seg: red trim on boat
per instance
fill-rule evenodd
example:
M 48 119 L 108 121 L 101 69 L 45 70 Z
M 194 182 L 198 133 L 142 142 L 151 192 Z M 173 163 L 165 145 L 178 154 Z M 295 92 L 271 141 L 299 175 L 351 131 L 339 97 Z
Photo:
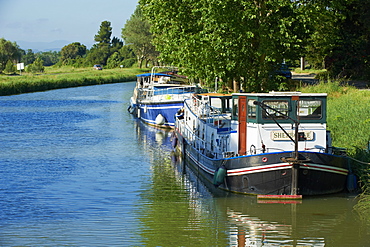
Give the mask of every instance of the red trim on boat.
M 302 195 L 257 195 L 257 199 L 271 199 L 286 200 L 290 200 L 295 199 L 293 200 L 298 200 L 302 199 Z

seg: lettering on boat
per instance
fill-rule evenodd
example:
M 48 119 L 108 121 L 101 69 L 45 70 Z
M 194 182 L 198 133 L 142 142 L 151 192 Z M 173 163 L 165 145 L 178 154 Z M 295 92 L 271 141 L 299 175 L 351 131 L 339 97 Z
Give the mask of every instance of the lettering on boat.
M 290 140 L 288 136 L 282 131 L 272 131 L 271 134 L 271 140 L 277 141 Z M 304 131 L 304 134 L 305 140 L 313 140 L 314 136 L 314 132 L 312 131 Z M 292 132 L 287 131 L 287 132 L 293 139 L 295 138 L 295 134 L 293 130 Z M 302 133 L 301 131 L 300 133 Z

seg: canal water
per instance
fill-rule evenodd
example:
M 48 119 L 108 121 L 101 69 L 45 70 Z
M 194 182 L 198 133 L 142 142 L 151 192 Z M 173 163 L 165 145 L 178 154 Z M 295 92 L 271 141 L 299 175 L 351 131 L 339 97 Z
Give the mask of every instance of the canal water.
M 0 246 L 249 246 L 370 246 L 370 228 L 352 209 L 356 201 L 354 196 L 337 195 L 328 197 L 306 198 L 300 203 L 274 203 L 258 202 L 255 197 L 211 193 L 185 164 L 171 152 L 171 132 L 155 129 L 132 118 L 126 110 L 135 83 L 123 83 L 64 89 L 10 96 L 0 97 Z

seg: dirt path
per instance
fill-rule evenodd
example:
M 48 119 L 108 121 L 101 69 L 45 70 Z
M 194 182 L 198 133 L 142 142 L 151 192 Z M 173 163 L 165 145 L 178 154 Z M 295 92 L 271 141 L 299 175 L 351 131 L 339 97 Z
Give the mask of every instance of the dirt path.
M 317 74 L 303 73 L 294 73 L 293 71 L 292 75 L 292 79 L 301 81 L 304 83 L 311 85 L 317 84 L 319 80 L 315 79 L 315 75 Z M 354 86 L 359 89 L 364 89 L 369 90 L 370 86 L 369 82 L 365 81 L 355 80 L 351 80 L 347 82 L 349 83 L 347 84 Z

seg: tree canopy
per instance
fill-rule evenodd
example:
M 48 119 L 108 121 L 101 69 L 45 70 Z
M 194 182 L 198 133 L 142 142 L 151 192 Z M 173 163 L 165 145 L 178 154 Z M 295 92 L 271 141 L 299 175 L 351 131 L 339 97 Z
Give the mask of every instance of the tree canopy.
M 5 68 L 9 60 L 12 61 L 17 61 L 20 56 L 20 50 L 17 44 L 14 42 L 9 41 L 4 39 L 5 38 L 0 38 L 0 72 L 2 72 Z
M 79 43 L 79 42 L 75 42 L 65 46 L 61 49 L 61 63 L 63 64 L 67 64 L 70 62 L 74 62 L 75 59 L 83 57 L 86 53 L 86 46 Z
M 300 56 L 305 56 L 310 66 L 320 69 L 326 68 L 330 77 L 339 76 L 366 79 L 370 78 L 370 14 L 364 6 L 370 5 L 370 0 L 341 0 L 335 1 L 295 0 L 184 0 L 139 0 L 139 5 L 122 30 L 123 41 L 115 37 L 111 39 L 112 29 L 110 21 L 103 21 L 94 39 L 97 43 L 89 50 L 79 42 L 75 42 L 62 48 L 61 52 L 42 52 L 34 53 L 30 50 L 22 51 L 15 42 L 0 39 L 0 73 L 4 70 L 7 63 L 10 70 L 10 62 L 23 62 L 31 65 L 37 58 L 41 58 L 45 66 L 54 64 L 60 59 L 59 65 L 66 64 L 76 66 L 91 66 L 95 64 L 101 64 L 109 68 L 120 66 L 128 67 L 134 64 L 134 55 L 139 66 L 156 65 L 160 64 L 181 67 L 188 76 L 212 84 L 219 77 L 219 85 L 236 90 L 240 88 L 247 91 L 282 90 L 284 85 L 274 78 L 274 71 L 281 62 L 295 63 Z
M 310 21 L 314 28 L 314 33 L 310 36 L 306 53 L 307 59 L 312 66 L 319 69 L 323 68 L 327 69 L 329 77 L 353 77 L 360 78 L 369 76 L 370 70 L 368 63 L 370 56 L 370 14 L 364 6 L 370 5 L 370 0 L 343 0 L 339 1 L 313 1 L 308 9 Z
M 99 43 L 97 44 L 100 46 L 106 45 L 110 45 L 111 41 L 111 37 L 112 31 L 111 22 L 109 21 L 103 21 L 100 26 L 99 32 L 95 35 L 94 40 Z
M 269 83 L 269 73 L 276 64 L 283 62 L 283 59 L 297 59 L 303 52 L 304 43 L 309 31 L 308 26 L 305 22 L 303 6 L 294 1 L 288 0 L 258 0 L 254 1 L 246 0 L 237 1 L 233 0 L 185 0 L 181 1 L 171 0 L 140 0 L 140 5 L 151 24 L 154 37 L 154 42 L 157 48 L 161 53 L 161 59 L 167 63 L 175 64 L 186 68 L 190 75 L 210 81 L 214 81 L 216 77 L 221 78 L 225 81 L 236 80 L 243 84 L 243 88 L 254 91 L 267 90 L 277 86 Z
M 143 15 L 139 5 L 134 13 L 126 23 L 122 31 L 122 36 L 126 44 L 131 46 L 134 52 L 137 56 L 138 62 L 140 69 L 142 66 L 143 62 L 151 60 L 155 63 L 157 58 L 158 54 L 152 41 L 152 34 L 150 31 L 150 25 Z

